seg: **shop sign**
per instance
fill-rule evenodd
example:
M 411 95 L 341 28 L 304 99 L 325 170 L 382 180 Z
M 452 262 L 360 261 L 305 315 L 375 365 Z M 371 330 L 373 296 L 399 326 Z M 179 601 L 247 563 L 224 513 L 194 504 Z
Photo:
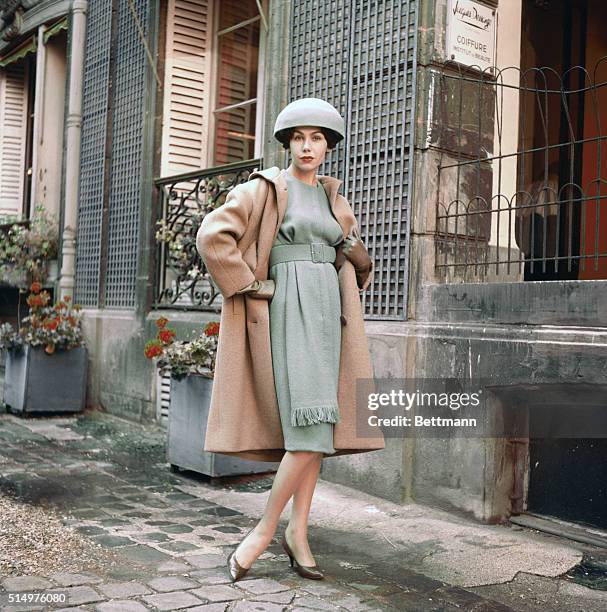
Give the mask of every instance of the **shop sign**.
M 474 0 L 449 0 L 447 26 L 447 58 L 467 66 L 478 68 L 482 71 L 495 65 L 495 39 L 497 11 L 482 3 Z

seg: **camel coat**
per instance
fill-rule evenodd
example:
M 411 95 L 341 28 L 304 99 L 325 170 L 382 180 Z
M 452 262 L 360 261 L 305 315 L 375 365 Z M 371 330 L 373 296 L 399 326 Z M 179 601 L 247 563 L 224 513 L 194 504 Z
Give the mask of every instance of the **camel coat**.
M 197 233 L 196 246 L 206 267 L 223 298 L 216 363 L 204 450 L 262 461 L 279 461 L 285 452 L 272 366 L 268 300 L 235 293 L 257 279 L 267 279 L 270 251 L 280 228 L 287 206 L 287 184 L 277 166 L 251 173 L 248 181 L 232 188 L 222 205 L 205 216 Z M 381 429 L 367 426 L 368 411 L 363 403 L 367 392 L 376 390 L 372 380 L 364 385 L 364 395 L 357 412 L 356 399 L 357 379 L 374 379 L 359 294 L 372 282 L 373 268 L 359 288 L 353 264 L 341 254 L 343 242 L 338 247 L 338 275 L 342 308 L 342 335 L 338 395 L 340 422 L 334 425 L 334 455 L 364 452 L 384 448 L 385 443 Z M 334 214 L 346 237 L 358 223 L 346 198 L 336 192 L 343 181 L 331 177 L 319 175 Z

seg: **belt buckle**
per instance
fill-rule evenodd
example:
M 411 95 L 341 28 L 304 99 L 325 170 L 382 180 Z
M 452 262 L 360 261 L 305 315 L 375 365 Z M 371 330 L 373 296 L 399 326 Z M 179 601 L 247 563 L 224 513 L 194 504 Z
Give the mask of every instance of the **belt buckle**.
M 324 243 L 311 243 L 312 262 L 319 263 L 324 262 Z

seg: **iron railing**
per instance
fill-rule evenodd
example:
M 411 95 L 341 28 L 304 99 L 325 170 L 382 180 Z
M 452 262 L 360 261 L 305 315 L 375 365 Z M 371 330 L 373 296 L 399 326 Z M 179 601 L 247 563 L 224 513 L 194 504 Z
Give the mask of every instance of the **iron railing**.
M 223 204 L 228 192 L 236 185 L 246 181 L 252 172 L 262 167 L 262 159 L 256 159 L 155 180 L 160 192 L 160 218 L 157 224 L 157 278 L 154 308 L 221 311 L 221 295 L 212 281 L 196 249 L 196 233 L 205 214 Z
M 578 65 L 560 74 L 550 67 L 488 69 L 482 73 L 468 70 L 449 60 L 434 75 L 434 118 L 430 126 L 430 139 L 440 152 L 436 190 L 436 216 L 435 269 L 440 280 L 451 282 L 470 282 L 607 278 L 607 211 L 603 201 L 607 195 L 607 165 L 602 147 L 606 138 L 604 109 L 606 104 L 607 56 L 599 60 L 592 71 Z

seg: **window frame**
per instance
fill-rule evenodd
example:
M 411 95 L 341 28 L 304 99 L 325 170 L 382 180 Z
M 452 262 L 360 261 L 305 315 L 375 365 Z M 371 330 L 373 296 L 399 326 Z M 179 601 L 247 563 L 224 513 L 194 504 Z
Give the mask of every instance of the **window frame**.
M 259 11 L 260 4 L 264 15 L 268 15 L 268 8 L 269 0 L 261 0 L 257 1 L 258 9 L 258 14 L 254 17 L 242 21 L 220 31 L 219 26 L 220 4 L 221 0 L 215 0 L 213 3 L 211 52 L 213 60 L 211 70 L 211 81 L 208 126 L 209 124 L 209 145 L 207 149 L 207 168 L 215 166 L 215 152 L 218 106 L 217 102 L 218 90 L 219 60 L 219 38 L 220 34 L 229 32 L 259 20 L 260 27 L 257 78 L 257 97 L 242 102 L 224 107 L 218 112 L 224 112 L 229 109 L 256 103 L 254 153 L 252 159 L 256 159 L 262 157 L 263 147 L 264 121 L 265 113 L 265 95 L 264 97 L 266 46 L 268 38 L 264 22 Z

